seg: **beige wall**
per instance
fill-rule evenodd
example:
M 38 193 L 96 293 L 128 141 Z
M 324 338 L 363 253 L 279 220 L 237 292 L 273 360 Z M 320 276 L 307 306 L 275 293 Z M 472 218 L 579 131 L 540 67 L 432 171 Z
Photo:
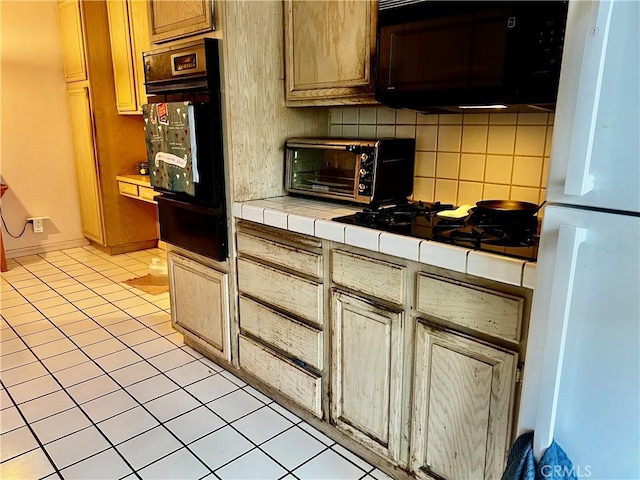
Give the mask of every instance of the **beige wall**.
M 69 117 L 66 104 L 65 86 L 57 19 L 56 1 L 12 1 L 2 0 L 0 4 L 1 24 L 1 124 L 0 176 L 10 188 L 2 199 L 2 212 L 9 229 L 14 234 L 19 233 L 27 216 L 47 216 L 52 218 L 45 222 L 45 233 L 35 235 L 29 226 L 21 238 L 15 240 L 2 231 L 8 257 L 40 250 L 49 250 L 84 241 L 81 229 Z
M 426 115 L 404 110 L 396 110 L 384 107 L 331 108 L 330 119 L 330 135 L 335 136 L 367 138 L 416 138 L 416 161 L 413 199 L 431 202 L 438 201 L 459 205 L 472 204 L 483 199 L 509 199 L 540 203 L 545 199 L 547 173 L 552 136 L 554 115 L 545 113 L 448 114 L 438 115 Z

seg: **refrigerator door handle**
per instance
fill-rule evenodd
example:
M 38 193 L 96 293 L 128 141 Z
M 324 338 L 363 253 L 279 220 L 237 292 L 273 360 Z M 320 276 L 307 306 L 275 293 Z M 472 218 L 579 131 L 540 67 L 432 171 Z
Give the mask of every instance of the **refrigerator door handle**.
M 593 2 L 584 2 L 583 8 L 590 8 L 588 21 L 589 31 L 584 41 L 584 47 L 582 51 L 579 79 L 568 157 L 568 163 L 564 191 L 565 195 L 582 196 L 591 191 L 594 187 L 595 180 L 590 171 L 590 166 L 599 107 L 600 95 L 614 0 L 604 0 Z
M 550 446 L 554 436 L 555 420 L 566 338 L 579 247 L 587 239 L 587 229 L 580 227 L 561 225 L 559 230 L 548 318 L 542 365 L 533 443 L 535 457 L 539 460 L 546 449 Z

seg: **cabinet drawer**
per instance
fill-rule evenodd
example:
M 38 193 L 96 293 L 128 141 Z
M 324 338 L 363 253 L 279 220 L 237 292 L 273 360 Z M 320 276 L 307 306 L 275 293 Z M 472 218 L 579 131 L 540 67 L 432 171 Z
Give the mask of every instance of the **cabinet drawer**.
M 289 361 L 275 352 L 241 335 L 239 339 L 239 360 L 241 368 L 251 373 L 269 385 L 275 388 L 295 402 L 318 417 L 322 417 L 321 398 L 321 377 L 314 375 Z
M 138 186 L 134 184 L 119 181 L 118 184 L 119 190 L 121 194 L 124 194 L 134 196 L 138 196 Z
M 334 250 L 331 257 L 332 281 L 338 284 L 377 298 L 399 304 L 403 304 L 405 296 L 405 268 L 397 265 L 338 250 Z
M 322 285 L 270 267 L 245 259 L 238 259 L 238 276 L 239 290 L 267 303 L 317 324 L 323 324 Z
M 321 255 L 303 250 L 280 243 L 239 232 L 237 233 L 237 246 L 240 253 L 256 257 L 265 261 L 271 263 L 306 274 L 317 277 L 321 277 L 323 270 L 323 263 Z
M 154 197 L 158 194 L 152 188 L 144 187 L 140 186 L 139 188 L 138 186 L 139 191 L 139 195 L 142 199 L 154 201 Z
M 280 314 L 269 308 L 247 298 L 240 297 L 240 320 L 242 330 L 248 332 L 262 340 L 322 371 L 323 363 L 322 334 L 321 331 Z
M 520 329 L 524 302 L 522 298 L 470 285 L 462 284 L 426 274 L 418 274 L 416 308 L 421 312 L 485 334 L 513 342 L 519 342 L 521 333 Z

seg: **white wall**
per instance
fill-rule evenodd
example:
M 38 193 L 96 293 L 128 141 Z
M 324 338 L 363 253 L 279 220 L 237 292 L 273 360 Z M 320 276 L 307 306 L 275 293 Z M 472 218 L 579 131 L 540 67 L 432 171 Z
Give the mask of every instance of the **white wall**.
M 55 1 L 11 1 L 1 0 L 0 5 L 1 82 L 0 101 L 1 116 L 0 177 L 9 187 L 2 200 L 2 213 L 10 231 L 15 234 L 20 232 L 27 216 L 47 216 L 52 218 L 45 222 L 45 233 L 35 235 L 29 226 L 21 238 L 13 239 L 2 229 L 5 248 L 8 257 L 85 243 L 81 230 L 70 121 L 67 109 L 62 57 Z

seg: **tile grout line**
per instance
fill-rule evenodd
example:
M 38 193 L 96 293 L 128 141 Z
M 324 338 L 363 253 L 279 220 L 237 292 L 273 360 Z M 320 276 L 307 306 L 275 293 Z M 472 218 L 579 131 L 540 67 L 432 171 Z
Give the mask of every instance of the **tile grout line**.
M 64 438 L 78 432 L 89 428 L 93 426 L 97 429 L 107 442 L 120 456 L 138 478 L 142 478 L 137 475 L 136 471 L 122 455 L 115 448 L 115 446 L 107 436 L 98 427 L 93 420 L 81 406 L 66 390 L 66 389 L 58 379 L 42 361 L 31 349 L 32 348 L 28 346 L 29 351 L 35 356 L 55 382 L 60 386 L 62 391 L 68 396 L 75 405 L 85 416 L 91 425 L 77 431 L 59 438 Z M 69 465 L 67 465 L 63 468 L 58 468 L 57 464 L 51 459 L 50 455 L 45 446 L 41 441 L 39 437 L 28 422 L 26 423 L 39 444 L 49 459 L 51 460 L 54 467 L 60 478 L 64 478 L 61 472 L 64 468 L 70 467 L 86 459 L 97 455 L 107 450 L 108 449 L 101 450 L 88 457 L 82 459 Z M 26 418 L 23 413 L 18 404 L 14 403 L 16 408 L 24 419 L 26 422 Z M 44 418 L 48 418 L 60 413 L 70 410 L 72 407 Z M 10 396 L 10 392 L 5 388 L 5 389 Z M 13 329 L 13 326 L 9 325 L 9 327 Z M 49 443 L 59 440 L 57 439 Z
M 211 378 L 218 374 L 233 384 L 237 388 L 230 392 L 205 403 L 197 398 L 185 388 L 189 386 L 205 379 L 203 378 L 184 385 L 179 384 L 166 374 L 168 372 L 179 368 L 182 366 L 193 363 L 197 361 L 209 368 L 211 367 L 202 361 L 203 357 L 194 357 L 193 361 L 190 361 L 185 364 L 175 366 L 167 370 L 158 368 L 148 360 L 176 350 L 180 350 L 192 356 L 192 354 L 184 349 L 184 345 L 174 344 L 176 347 L 164 352 L 159 353 L 150 357 L 144 357 L 136 351 L 133 347 L 146 343 L 151 342 L 157 339 L 148 340 L 136 344 L 130 345 L 121 341 L 118 336 L 112 333 L 101 324 L 95 321 L 92 317 L 86 316 L 86 318 L 78 320 L 77 322 L 83 321 L 88 319 L 95 322 L 99 326 L 94 329 L 86 331 L 87 332 L 95 330 L 99 327 L 106 331 L 112 337 L 110 338 L 120 341 L 126 347 L 121 350 L 104 355 L 100 357 L 96 357 L 88 356 L 84 351 L 84 347 L 96 344 L 97 342 L 83 346 L 77 344 L 72 337 L 75 335 L 69 335 L 61 329 L 59 325 L 55 324 L 50 318 L 45 315 L 45 318 L 57 329 L 63 334 L 65 338 L 72 342 L 76 347 L 76 349 L 82 352 L 88 358 L 87 362 L 90 361 L 100 369 L 106 377 L 110 378 L 117 385 L 123 390 L 140 406 L 148 413 L 149 413 L 154 420 L 158 422 L 158 425 L 139 433 L 136 435 L 119 443 L 119 445 L 139 436 L 159 426 L 163 426 L 180 444 L 196 458 L 218 479 L 218 475 L 190 449 L 188 445 L 190 445 L 200 440 L 213 432 L 210 432 L 201 437 L 195 439 L 188 444 L 184 442 L 173 433 L 166 425 L 166 423 L 173 420 L 194 410 L 203 406 L 214 414 L 219 417 L 209 404 L 234 392 L 241 390 L 245 392 L 258 400 L 262 405 L 258 408 L 239 417 L 232 421 L 235 422 L 250 415 L 267 406 L 271 412 L 274 412 L 280 416 L 291 422 L 290 426 L 284 430 L 266 439 L 259 444 L 257 444 L 247 437 L 243 432 L 236 428 L 233 424 L 220 417 L 224 424 L 221 428 L 213 431 L 217 431 L 227 426 L 231 427 L 236 432 L 248 441 L 248 442 L 255 447 L 232 459 L 228 462 L 216 468 L 217 471 L 240 458 L 253 450 L 257 449 L 283 468 L 287 472 L 284 476 L 290 474 L 294 476 L 293 471 L 288 469 L 277 460 L 267 453 L 262 447 L 266 443 L 283 434 L 287 431 L 291 430 L 295 427 L 299 427 L 303 420 L 299 419 L 296 423 L 291 420 L 272 407 L 273 401 L 272 399 L 267 403 L 257 397 L 247 390 L 248 384 L 242 381 L 243 385 L 240 385 L 220 374 L 226 370 L 223 369 L 219 371 L 214 369 L 214 373 L 212 375 L 204 378 Z M 165 393 L 147 401 L 145 403 L 147 403 L 160 398 L 176 391 L 182 390 L 196 400 L 200 405 L 190 410 L 170 419 L 166 422 L 161 421 L 146 408 L 145 404 L 140 401 L 134 396 L 127 391 L 127 388 L 131 386 L 159 376 L 160 374 L 166 378 L 178 388 L 171 392 Z M 134 363 L 140 363 L 144 360 L 149 365 L 157 371 L 158 373 L 147 378 L 138 381 L 125 387 L 117 380 L 111 376 L 111 373 L 122 369 L 134 364 L 130 364 L 108 372 L 106 369 L 96 362 L 97 359 L 115 353 L 121 352 L 127 350 L 131 351 L 140 357 L 142 361 Z M 125 412 L 120 412 L 117 414 L 104 419 L 97 423 L 93 421 L 82 407 L 84 404 L 102 397 L 115 392 L 110 392 L 100 396 L 83 403 L 83 404 L 79 404 L 73 397 L 71 397 L 74 403 L 83 413 L 87 417 L 91 424 L 91 426 L 95 426 L 99 430 L 103 437 L 105 437 L 112 448 L 114 448 L 136 475 L 138 471 L 143 469 L 154 463 L 155 463 L 180 450 L 180 448 L 170 452 L 162 457 L 157 458 L 152 462 L 143 466 L 139 469 L 135 470 L 116 448 L 115 444 L 111 442 L 97 424 L 100 423 L 123 413 Z M 112 305 L 118 309 L 118 311 L 124 313 L 132 319 L 137 321 L 143 326 L 139 329 L 128 333 L 132 333 L 146 329 L 153 331 L 160 338 L 164 338 L 171 334 L 163 335 L 156 331 L 150 326 L 145 324 L 105 298 L 93 289 L 94 287 L 87 286 L 84 282 L 79 281 L 78 283 L 82 285 L 93 293 L 106 301 L 107 303 Z M 359 466 L 354 464 L 351 460 L 343 456 L 338 452 L 330 448 L 337 443 L 333 442 L 329 447 L 325 444 L 323 449 L 315 455 L 311 457 L 301 464 L 296 466 L 295 469 L 299 468 L 317 457 L 327 450 L 331 450 L 353 465 L 362 470 Z M 55 380 L 60 386 L 64 392 L 68 395 L 67 388 L 62 385 L 61 383 L 39 357 L 35 356 L 38 362 L 42 364 L 50 376 L 53 376 Z M 71 299 L 66 298 L 65 294 L 60 294 L 56 289 L 45 282 L 41 282 L 49 288 L 65 299 L 65 301 L 71 304 L 75 307 L 75 303 Z M 44 315 L 30 300 L 26 299 L 22 293 L 21 293 L 11 285 L 13 289 L 19 293 L 25 299 L 27 303 L 34 307 L 39 313 Z M 134 292 L 131 292 L 146 302 L 153 304 L 151 301 Z M 24 342 L 21 336 L 17 335 L 23 342 L 28 350 L 33 354 L 31 347 Z M 103 277 L 116 285 L 123 282 L 114 281 L 107 277 Z M 84 383 L 92 379 L 86 379 L 81 382 L 70 386 L 70 387 Z M 14 327 L 7 322 L 10 328 L 16 333 Z M 102 451 L 86 458 L 90 458 L 103 452 Z M 316 438 L 310 433 L 305 431 L 305 433 L 309 435 L 313 438 Z M 53 358 L 66 352 L 61 353 L 48 358 Z M 81 459 L 81 460 L 71 465 L 73 465 L 87 459 Z M 77 309 L 85 315 L 83 309 Z M 63 371 L 74 366 L 59 370 Z M 63 438 L 76 432 L 72 433 L 59 438 Z M 95 272 L 99 274 L 95 269 L 89 266 Z M 165 310 L 159 307 L 159 311 L 163 311 Z M 79 335 L 86 332 L 80 332 L 76 335 Z M 364 476 L 370 473 L 365 471 Z M 83 262 L 77 262 L 79 263 L 86 266 Z M 130 319 L 126 319 L 121 322 L 127 321 Z M 132 407 L 129 411 L 137 407 Z M 38 442 L 42 445 L 38 437 Z M 371 471 L 375 470 L 372 466 Z M 121 323 L 120 321 L 113 324 Z M 76 323 L 76 322 L 71 322 L 71 324 Z M 18 408 L 17 403 L 15 408 Z M 70 465 L 64 468 L 68 468 Z M 44 259 L 49 263 L 48 260 Z
M 133 471 L 137 478 L 141 477 L 137 474 L 137 470 L 133 468 L 133 467 L 129 462 L 120 452 L 102 430 L 98 425 L 88 414 L 82 407 L 80 403 L 78 403 L 76 399 L 68 393 L 66 388 L 47 366 L 43 363 L 43 359 L 34 353 L 31 346 L 27 344 L 23 341 L 26 346 L 28 351 L 32 354 L 48 373 L 61 388 L 61 389 L 72 401 L 76 405 L 89 421 L 91 425 L 80 430 L 79 431 L 90 428 L 90 426 L 94 426 L 97 429 L 107 442 L 117 453 L 123 460 L 132 471 Z M 8 394 L 14 403 L 15 408 L 17 409 L 27 425 L 28 425 L 30 430 L 49 459 L 52 460 L 43 444 L 40 439 L 30 425 L 26 420 L 23 413 L 18 404 L 14 401 L 9 391 L 5 388 Z M 39 313 L 45 316 L 46 319 L 58 330 L 71 342 L 76 346 L 76 348 L 84 353 L 83 348 L 76 343 L 73 339 L 68 336 L 65 332 L 61 330 L 59 326 L 55 324 L 41 311 L 37 307 L 27 300 L 29 304 L 38 310 Z M 122 389 L 128 394 L 125 387 L 122 387 L 122 385 L 110 376 L 108 372 L 98 364 L 90 357 L 87 357 L 110 378 Z M 90 456 L 80 460 L 79 461 L 66 466 L 63 468 L 67 468 L 78 463 L 87 459 L 95 456 L 107 450 L 102 450 L 99 452 L 97 452 Z M 12 325 L 5 318 L 5 321 L 7 324 L 20 339 L 22 340 L 22 338 L 15 330 L 14 326 Z M 62 478 L 60 471 L 55 463 L 51 462 L 59 475 Z M 54 440 L 55 441 L 59 440 L 60 438 L 64 438 L 78 432 L 73 432 L 69 434 Z M 48 418 L 63 412 L 56 412 L 58 413 L 43 418 L 38 420 L 42 420 L 45 418 Z M 164 422 L 160 422 L 154 415 L 154 419 L 158 421 L 164 427 Z M 113 338 L 117 338 L 114 335 L 107 331 Z M 131 396 L 135 401 L 139 403 L 135 397 Z M 126 345 L 128 349 L 133 350 L 130 346 Z M 41 398 L 46 395 L 43 395 L 35 398 Z M 157 368 L 155 366 L 151 365 L 153 368 Z M 180 348 L 177 345 L 176 348 Z M 29 363 L 35 363 L 34 361 Z M 82 363 L 88 363 L 87 361 Z M 67 409 L 63 411 L 71 410 Z M 98 295 L 95 291 L 94 293 Z M 145 341 L 141 343 L 146 343 Z M 50 356 L 46 358 L 51 358 Z M 83 383 L 82 381 L 78 383 Z M 130 409 L 125 411 L 132 410 Z M 85 283 L 79 282 L 83 284 Z M 146 324 L 145 327 L 150 328 L 146 326 Z M 46 282 L 41 282 L 44 283 Z M 81 311 L 83 310 L 78 310 Z M 62 352 L 65 353 L 67 352 Z M 40 378 L 42 377 L 37 377 Z M 4 383 L 3 386 L 4 388 Z M 52 393 L 54 392 L 49 392 Z M 27 402 L 22 402 L 25 403 Z M 84 402 L 87 403 L 89 402 Z M 120 412 L 123 413 L 125 412 Z M 50 442 L 51 443 L 54 441 Z
M 49 454 L 44 447 L 44 445 L 33 429 L 31 424 L 26 418 L 11 394 L 4 384 L 4 383 L 0 378 L 0 383 L 8 396 L 13 403 L 13 406 L 17 411 L 28 429 L 37 442 L 38 446 L 32 449 L 14 456 L 6 459 L 0 463 L 1 464 L 36 450 L 38 448 L 40 448 L 50 463 L 56 473 L 60 479 L 63 479 L 60 471 Z M 2 435 L 9 432 L 3 432 Z M 18 430 L 17 429 L 12 430 L 10 431 Z

